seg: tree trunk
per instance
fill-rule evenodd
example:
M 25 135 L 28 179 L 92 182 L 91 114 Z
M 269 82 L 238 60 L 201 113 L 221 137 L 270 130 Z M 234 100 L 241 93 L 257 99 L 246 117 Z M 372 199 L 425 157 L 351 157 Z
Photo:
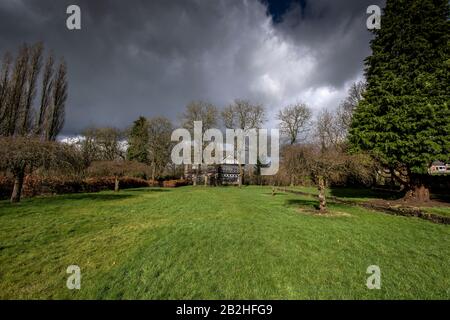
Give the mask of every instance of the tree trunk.
M 319 201 L 319 209 L 320 213 L 325 213 L 327 210 L 326 205 L 325 186 L 325 181 L 323 177 L 319 177 L 318 180 L 318 189 L 319 193 L 318 197 Z
M 430 201 L 430 192 L 426 182 L 427 182 L 427 177 L 424 175 L 411 175 L 409 184 L 408 189 L 404 198 L 405 201 L 422 202 L 426 202 Z
M 20 170 L 16 175 L 14 180 L 14 184 L 12 193 L 10 201 L 12 202 L 10 203 L 15 203 L 20 202 L 23 184 L 24 178 L 24 170 Z
M 156 167 L 155 163 L 152 163 L 152 181 L 155 181 L 155 175 Z
M 239 164 L 239 171 L 238 186 L 241 187 L 243 182 L 243 173 L 242 164 Z
M 117 192 L 119 191 L 119 178 L 117 177 L 115 177 L 115 184 L 114 191 Z

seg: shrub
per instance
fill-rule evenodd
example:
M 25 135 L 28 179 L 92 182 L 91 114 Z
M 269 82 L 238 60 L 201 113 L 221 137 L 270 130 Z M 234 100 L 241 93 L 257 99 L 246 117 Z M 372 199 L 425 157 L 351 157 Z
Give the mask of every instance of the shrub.
M 161 182 L 157 180 L 151 180 L 151 179 L 146 182 L 148 182 L 148 186 L 153 187 L 160 187 L 162 186 L 162 182 Z
M 96 192 L 104 190 L 113 190 L 115 183 L 115 177 L 97 177 L 95 178 L 88 178 L 84 180 L 84 192 Z M 131 188 L 148 187 L 149 185 L 148 181 L 139 178 L 129 177 L 122 177 L 119 179 L 121 188 Z
M 120 178 L 120 184 L 121 188 L 131 188 L 148 187 L 149 185 L 148 181 L 140 178 L 130 177 L 125 176 L 125 177 Z
M 39 195 L 62 194 L 85 192 L 97 192 L 105 190 L 110 190 L 114 189 L 115 177 L 100 177 L 83 179 L 79 179 L 63 177 L 52 177 L 26 176 L 24 180 L 23 191 L 23 195 L 26 197 L 31 197 Z M 139 178 L 127 177 L 120 177 L 120 183 L 122 188 L 134 188 L 151 186 L 148 181 Z M 0 198 L 4 199 L 10 197 L 13 187 L 13 179 L 5 176 L 0 176 Z
M 0 198 L 3 199 L 9 198 L 11 195 L 11 194 L 13 187 L 13 179 L 9 177 L 5 176 L 0 176 Z
M 163 181 L 163 187 L 167 187 L 172 188 L 182 186 L 188 185 L 186 181 L 182 179 L 177 179 L 179 180 L 169 180 Z

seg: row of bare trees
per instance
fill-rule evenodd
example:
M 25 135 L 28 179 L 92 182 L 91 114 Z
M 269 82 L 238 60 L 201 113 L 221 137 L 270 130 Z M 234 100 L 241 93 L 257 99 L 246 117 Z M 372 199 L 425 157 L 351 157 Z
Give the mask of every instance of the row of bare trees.
M 361 98 L 365 83 L 355 83 L 350 89 L 349 95 L 336 110 L 324 110 L 318 113 L 314 119 L 312 110 L 304 103 L 290 105 L 281 110 L 277 116 L 282 134 L 286 137 L 287 143 L 282 149 L 282 162 L 280 176 L 287 176 L 291 185 L 304 183 L 306 179 L 317 183 L 322 180 L 321 186 L 331 183 L 352 181 L 362 183 L 368 183 L 372 168 L 366 157 L 348 155 L 346 148 L 346 137 L 350 123 L 353 110 Z M 181 125 L 192 132 L 194 121 L 203 121 L 203 133 L 208 129 L 217 127 L 248 130 L 252 128 L 261 128 L 266 121 L 266 112 L 263 106 L 239 99 L 221 110 L 210 103 L 202 101 L 194 101 L 187 105 L 185 110 L 179 117 Z M 129 139 L 128 158 L 150 164 L 153 168 L 157 168 L 156 175 L 160 174 L 169 161 L 169 154 L 165 152 L 170 144 L 169 137 L 170 125 L 163 125 L 169 121 L 163 118 L 154 118 L 155 122 L 141 117 L 133 125 Z M 253 179 L 252 175 L 257 176 L 258 166 L 246 166 L 239 163 L 240 173 L 239 185 L 243 183 L 244 176 L 248 176 L 253 184 L 262 179 Z M 164 127 L 169 130 L 158 130 L 158 124 Z M 269 178 L 265 181 L 275 181 Z
M 304 183 L 309 180 L 317 185 L 319 191 L 320 211 L 326 211 L 325 187 L 331 183 L 338 184 L 356 183 L 361 184 L 370 184 L 374 179 L 377 167 L 369 156 L 362 154 L 349 154 L 346 139 L 351 122 L 353 112 L 361 99 L 365 88 L 364 82 L 358 82 L 353 84 L 349 90 L 347 98 L 335 109 L 323 109 L 312 120 L 312 111 L 306 104 L 300 103 L 286 107 L 279 112 L 278 116 L 281 131 L 288 140 L 287 144 L 282 148 L 281 165 L 278 175 L 269 179 L 275 180 L 279 183 L 292 185 Z
M 31 46 L 23 45 L 15 57 L 10 54 L 4 55 L 0 75 L 0 170 L 7 171 L 15 178 L 11 202 L 19 202 L 25 174 L 33 172 L 37 168 L 64 170 L 69 167 L 79 175 L 115 175 L 118 190 L 118 178 L 128 172 L 135 171 L 148 172 L 152 180 L 162 176 L 170 166 L 171 134 L 173 127 L 171 121 L 163 117 L 147 118 L 141 117 L 134 122 L 131 128 L 125 131 L 109 127 L 87 129 L 76 143 L 71 145 L 59 143 L 55 141 L 64 123 L 65 105 L 67 97 L 67 67 L 63 60 L 56 65 L 52 53 L 45 57 L 43 45 L 38 43 Z M 286 144 L 282 149 L 280 174 L 271 178 L 271 184 L 284 175 L 291 185 L 304 182 L 305 177 L 317 184 L 322 194 L 327 183 L 352 176 L 364 182 L 370 174 L 371 163 L 360 155 L 356 156 L 347 154 L 345 140 L 350 124 L 352 113 L 362 96 L 365 83 L 356 83 L 351 87 L 348 98 L 343 101 L 337 110 L 323 110 L 313 120 L 313 112 L 306 104 L 302 103 L 287 106 L 277 114 L 281 131 L 286 139 Z M 196 101 L 187 105 L 179 120 L 182 126 L 193 132 L 194 121 L 202 121 L 204 131 L 217 127 L 246 130 L 262 127 L 267 120 L 265 108 L 261 105 L 238 99 L 223 109 L 202 101 Z M 240 172 L 239 185 L 243 183 L 245 171 L 252 176 L 259 169 L 239 163 Z M 172 168 L 172 173 L 177 173 L 177 168 Z
M 262 105 L 252 103 L 248 100 L 236 99 L 233 103 L 220 110 L 215 106 L 209 103 L 201 101 L 196 101 L 188 104 L 185 111 L 181 116 L 181 125 L 185 128 L 193 132 L 193 127 L 194 121 L 202 121 L 203 125 L 202 129 L 204 134 L 206 130 L 217 127 L 222 127 L 226 129 L 241 129 L 245 134 L 248 130 L 261 128 L 266 120 L 266 113 L 265 109 Z M 239 176 L 238 185 L 241 186 L 243 182 L 245 170 L 245 165 L 239 162 L 240 154 L 236 148 L 237 144 L 235 142 L 235 151 L 237 154 L 236 158 L 239 166 Z
M 65 104 L 67 97 L 67 64 L 62 60 L 56 67 L 53 55 L 49 54 L 45 59 L 44 50 L 42 43 L 38 43 L 31 46 L 23 44 L 14 60 L 10 53 L 6 53 L 3 59 L 0 74 L 0 136 L 38 136 L 47 141 L 54 141 L 64 123 Z M 37 87 L 41 87 L 41 91 L 38 95 Z M 44 63 L 43 74 L 40 73 Z M 35 103 L 37 94 L 39 100 Z
M 58 145 L 54 142 L 64 123 L 65 105 L 67 97 L 67 65 L 62 59 L 56 66 L 54 57 L 51 53 L 45 57 L 43 43 L 37 43 L 30 46 L 26 44 L 22 45 L 15 57 L 10 53 L 6 53 L 2 60 L 0 75 L 0 150 L 2 156 L 0 160 L 0 169 L 10 171 L 14 178 L 14 187 L 11 198 L 12 202 L 19 202 L 25 173 L 43 165 L 48 166 L 61 158 L 63 163 L 65 157 L 61 157 L 65 150 L 64 146 Z
M 149 118 L 139 117 L 128 131 L 127 136 L 128 145 L 127 158 L 147 164 L 152 168 L 151 178 L 154 179 L 161 176 L 170 164 L 170 151 L 173 144 L 170 140 L 171 133 L 173 129 L 173 125 L 168 119 L 161 117 Z M 181 126 L 189 130 L 193 136 L 194 125 L 194 121 L 202 121 L 202 133 L 209 129 L 219 127 L 247 130 L 253 128 L 260 128 L 265 121 L 265 109 L 260 105 L 253 104 L 246 100 L 235 100 L 232 104 L 221 110 L 212 104 L 204 101 L 193 101 L 187 105 L 184 112 L 179 115 L 179 121 Z M 240 184 L 242 184 L 244 173 L 244 164 L 240 164 Z M 171 167 L 173 173 L 178 170 Z

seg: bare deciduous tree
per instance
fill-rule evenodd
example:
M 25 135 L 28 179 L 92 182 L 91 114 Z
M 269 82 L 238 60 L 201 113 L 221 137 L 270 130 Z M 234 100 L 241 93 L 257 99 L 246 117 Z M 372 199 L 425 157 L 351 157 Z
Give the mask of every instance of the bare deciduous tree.
M 0 137 L 0 165 L 0 169 L 9 171 L 14 176 L 14 185 L 11 197 L 11 202 L 19 202 L 21 197 L 22 188 L 25 174 L 33 172 L 37 168 L 43 166 L 47 168 L 58 167 L 58 168 L 75 166 L 77 160 L 74 156 L 73 150 L 70 146 L 57 142 L 44 141 L 35 137 L 26 137 L 19 136 L 15 137 Z
M 289 177 L 290 185 L 292 186 L 301 181 L 301 177 L 309 176 L 308 165 L 308 160 L 312 157 L 311 152 L 311 147 L 307 145 L 288 145 L 283 147 L 281 151 L 281 157 L 282 161 L 280 169 L 283 172 Z
M 218 124 L 218 117 L 219 113 L 217 108 L 212 104 L 207 102 L 199 101 L 195 101 L 188 104 L 185 111 L 181 116 L 181 122 L 182 126 L 190 131 L 193 137 L 194 121 L 202 121 L 202 136 L 206 130 L 216 127 Z M 199 174 L 200 166 L 196 166 L 195 172 L 193 181 L 195 185 L 197 178 L 195 177 Z M 194 158 L 194 152 L 202 152 L 197 148 L 192 148 L 192 155 Z M 198 154 L 195 156 L 199 156 Z
M 122 131 L 116 128 L 110 127 L 104 127 L 102 128 L 92 128 L 86 129 L 83 133 L 83 138 L 79 143 L 81 146 L 81 150 L 87 166 L 89 166 L 92 161 L 111 161 L 123 159 L 125 158 L 125 154 L 124 149 L 121 144 L 124 135 Z
M 291 105 L 286 107 L 278 113 L 277 117 L 280 122 L 281 133 L 289 137 L 290 144 L 292 145 L 296 143 L 298 138 L 301 133 L 305 133 L 309 129 L 308 125 L 312 115 L 312 111 L 306 104 L 302 103 Z
M 53 67 L 54 63 L 53 56 L 50 54 L 47 59 L 44 69 L 42 80 L 42 87 L 41 92 L 39 113 L 38 113 L 35 130 L 35 134 L 40 135 L 45 132 L 45 128 L 47 124 L 48 112 L 50 105 L 50 99 L 53 86 L 53 74 L 54 72 Z
M 76 143 L 79 147 L 85 168 L 89 167 L 92 162 L 100 159 L 97 146 L 95 142 L 95 136 L 94 129 L 86 129 L 82 134 L 82 136 Z
M 260 128 L 266 120 L 265 116 L 265 110 L 263 106 L 258 104 L 253 104 L 246 100 L 236 99 L 232 105 L 225 107 L 221 114 L 222 116 L 223 122 L 226 128 L 229 128 L 246 130 L 254 128 Z
M 12 62 L 12 58 L 10 54 L 6 53 L 3 59 L 2 63 L 2 67 L 0 75 L 1 76 L 0 91 L 0 135 L 7 135 L 6 129 L 7 125 L 6 127 L 9 106 L 8 105 L 9 101 L 8 100 L 10 93 L 10 70 Z
M 206 131 L 207 129 L 214 128 L 218 123 L 218 110 L 213 104 L 206 102 L 200 101 L 196 101 L 188 104 L 185 111 L 181 116 L 182 126 L 188 130 L 193 131 L 194 121 L 202 121 L 203 131 Z
M 23 108 L 21 112 L 21 123 L 19 123 L 19 133 L 23 135 L 29 132 L 31 128 L 32 114 L 32 104 L 35 98 L 36 94 L 36 86 L 37 78 L 41 68 L 43 47 L 42 43 L 36 43 L 30 50 L 30 57 L 25 86 L 25 95 L 23 104 Z
M 8 86 L 10 90 L 7 97 L 5 113 L 5 119 L 3 131 L 5 136 L 11 136 L 15 135 L 20 126 L 20 117 L 22 115 L 23 107 L 22 109 L 24 97 L 26 93 L 26 84 L 29 56 L 29 48 L 26 44 L 20 47 L 9 81 L 10 83 Z
M 66 78 L 67 74 L 67 67 L 64 61 L 58 66 L 53 83 L 53 89 L 51 99 L 52 99 L 51 106 L 51 110 L 49 110 L 49 115 L 47 129 L 47 140 L 54 141 L 56 137 L 62 128 L 64 124 L 65 108 L 64 108 L 67 97 L 67 82 Z
M 315 124 L 316 136 L 320 147 L 323 151 L 328 149 L 337 147 L 344 141 L 346 132 L 343 129 L 339 124 L 336 114 L 327 109 L 322 109 L 317 116 Z
M 358 81 L 360 82 L 353 83 L 349 90 L 346 98 L 342 101 L 337 110 L 337 120 L 343 131 L 347 134 L 351 124 L 353 113 L 356 108 L 361 100 L 363 99 L 363 95 L 366 88 L 366 83 L 363 81 Z
M 316 147 L 313 151 L 312 157 L 308 158 L 308 165 L 311 176 L 318 186 L 319 196 L 319 211 L 324 214 L 327 210 L 325 189 L 330 182 L 345 181 L 349 175 L 357 175 L 359 180 L 364 183 L 370 183 L 373 178 L 374 169 L 374 165 L 369 156 L 362 154 L 349 154 L 337 148 L 329 148 L 322 150 Z
M 242 100 L 236 99 L 234 103 L 224 109 L 221 114 L 222 116 L 223 122 L 226 128 L 235 129 L 242 129 L 244 133 L 250 129 L 259 129 L 266 120 L 265 110 L 263 106 L 258 104 L 253 104 L 246 100 Z M 239 162 L 240 156 L 238 149 L 237 156 L 239 168 L 239 179 L 238 183 L 240 187 L 243 183 L 244 171 L 243 164 Z
M 37 120 L 33 119 L 36 112 L 34 102 L 37 91 L 37 82 L 41 68 L 43 52 L 43 43 L 37 43 L 31 47 L 25 44 L 20 47 L 18 54 L 13 64 L 10 54 L 6 54 L 3 60 L 0 78 L 0 135 L 11 139 L 23 137 L 32 140 L 39 137 L 36 141 L 42 141 L 42 145 L 37 143 L 36 148 L 43 147 L 39 150 L 28 144 L 27 140 L 16 140 L 20 149 L 16 149 L 16 164 L 8 167 L 15 177 L 16 181 L 12 201 L 19 201 L 22 188 L 22 184 L 26 169 L 30 167 L 32 163 L 40 163 L 32 155 L 32 150 L 36 151 L 36 156 L 42 155 L 48 151 L 44 142 L 55 140 L 64 123 L 64 114 L 67 91 L 66 66 L 63 61 L 59 66 L 54 78 L 53 73 L 53 61 L 51 57 L 47 60 L 44 73 L 41 97 L 45 96 L 41 101 Z M 2 155 L 6 159 L 10 155 Z
M 5 54 L 2 65 L 0 91 L 0 135 L 5 136 L 15 136 L 38 135 L 45 140 L 54 141 L 64 123 L 65 104 L 67 97 L 67 67 L 64 61 L 59 64 L 55 73 L 53 69 L 53 59 L 51 55 L 47 58 L 42 79 L 40 105 L 36 109 L 34 102 L 37 92 L 37 83 L 41 69 L 43 57 L 43 46 L 41 42 L 30 47 L 25 44 L 21 47 L 13 64 L 11 55 Z

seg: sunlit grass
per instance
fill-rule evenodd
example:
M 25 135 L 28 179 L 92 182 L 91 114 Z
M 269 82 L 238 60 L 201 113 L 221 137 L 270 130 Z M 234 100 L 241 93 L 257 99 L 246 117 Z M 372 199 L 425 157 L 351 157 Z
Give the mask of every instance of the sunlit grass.
M 319 216 L 303 212 L 314 208 L 317 199 L 279 192 L 273 197 L 270 188 L 252 187 L 234 188 L 183 187 L 175 189 L 143 189 L 122 191 L 117 194 L 108 192 L 28 199 L 17 205 L 0 201 L 0 298 L 29 298 L 174 299 L 178 298 L 219 299 L 319 299 L 450 298 L 450 284 L 448 273 L 450 262 L 450 227 L 414 218 L 398 217 L 346 205 L 330 204 L 331 211 L 346 215 Z M 82 276 L 80 291 L 66 289 L 66 267 L 72 264 L 80 265 Z M 369 265 L 379 265 L 382 273 L 382 290 L 368 290 L 366 286 L 366 270 Z

